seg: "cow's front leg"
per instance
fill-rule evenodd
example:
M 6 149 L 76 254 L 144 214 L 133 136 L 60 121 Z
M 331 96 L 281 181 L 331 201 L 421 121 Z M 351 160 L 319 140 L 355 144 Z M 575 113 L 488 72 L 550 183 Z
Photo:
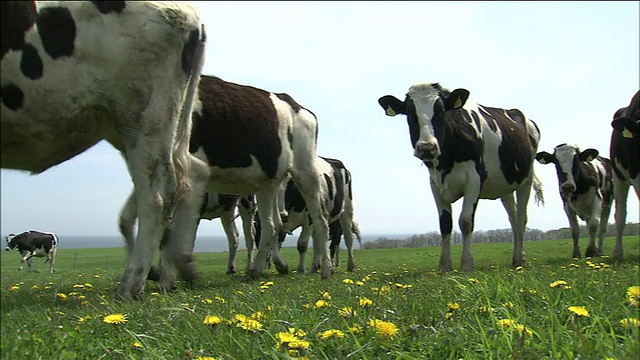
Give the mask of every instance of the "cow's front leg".
M 579 246 L 579 242 L 580 228 L 577 220 L 577 216 L 575 212 L 571 209 L 568 203 L 565 203 L 564 206 L 565 212 L 567 216 L 569 222 L 573 244 L 572 258 L 580 258 L 581 254 Z
M 298 239 L 297 244 L 297 249 L 299 256 L 299 260 L 297 270 L 298 273 L 303 274 L 306 272 L 306 254 L 308 247 L 309 238 L 310 238 L 313 231 L 313 227 L 306 223 L 302 227 L 302 231 Z M 319 263 L 316 263 L 316 258 L 319 254 L 314 250 L 314 258 L 312 263 L 311 272 L 316 272 L 319 268 Z
M 450 247 L 450 241 L 452 230 L 452 221 L 451 204 L 443 199 L 435 185 L 430 181 L 431 187 L 439 216 L 439 224 L 441 236 L 441 253 L 439 261 L 439 271 L 444 272 L 452 271 L 452 265 Z

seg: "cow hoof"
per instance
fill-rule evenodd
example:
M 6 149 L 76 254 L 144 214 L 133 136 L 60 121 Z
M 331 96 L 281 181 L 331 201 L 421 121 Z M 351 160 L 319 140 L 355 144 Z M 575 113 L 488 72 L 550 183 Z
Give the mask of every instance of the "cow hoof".
M 282 274 L 288 274 L 289 272 L 288 265 L 285 263 L 281 264 L 279 263 L 275 263 L 276 268 L 279 273 Z
M 117 289 L 114 297 L 115 297 L 116 300 L 128 301 L 126 300 L 144 300 L 144 295 L 142 291 L 143 290 L 138 291 L 134 291 L 129 289 L 127 289 L 121 284 Z
M 227 275 L 231 275 L 236 274 L 236 271 L 231 269 L 227 270 L 226 273 Z
M 347 271 L 348 270 L 350 272 L 354 272 L 356 270 L 356 266 L 354 265 L 348 265 Z
M 153 266 L 150 269 L 148 274 L 147 277 L 148 280 L 156 282 L 160 281 L 161 277 L 161 275 L 160 271 L 157 267 Z
M 304 267 L 298 267 L 297 269 L 297 273 L 302 274 L 306 274 L 306 271 Z
M 585 257 L 590 258 L 592 258 L 596 256 L 596 254 L 595 249 L 591 248 L 589 248 L 586 250 Z
M 246 282 L 251 282 L 256 280 L 260 278 L 260 272 L 259 272 L 254 269 L 250 269 L 245 275 L 243 278 L 243 281 Z

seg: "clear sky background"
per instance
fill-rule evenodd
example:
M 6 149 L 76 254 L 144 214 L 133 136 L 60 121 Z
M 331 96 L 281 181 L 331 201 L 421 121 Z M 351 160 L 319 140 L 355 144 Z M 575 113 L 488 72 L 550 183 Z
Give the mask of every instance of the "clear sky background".
M 413 156 L 405 117 L 387 117 L 376 101 L 388 93 L 402 99 L 411 85 L 418 82 L 439 82 L 448 89 L 468 88 L 471 100 L 487 106 L 520 109 L 537 123 L 541 130 L 540 150 L 551 151 L 559 143 L 572 142 L 597 149 L 608 158 L 612 115 L 619 107 L 626 106 L 639 87 L 639 2 L 391 2 L 200 2 L 196 5 L 203 11 L 208 37 L 204 73 L 274 92 L 286 92 L 319 117 L 319 155 L 341 159 L 352 172 L 356 217 L 364 234 L 419 234 L 439 230 L 437 211 L 428 183 L 428 170 Z M 1 234 L 32 229 L 56 232 L 61 235 L 118 235 L 117 222 L 119 211 L 133 186 L 120 153 L 104 141 L 88 151 L 38 176 L 14 171 L 1 170 Z M 535 163 L 535 170 L 545 185 L 546 207 L 530 204 L 528 227 L 546 230 L 569 226 L 560 201 L 555 168 Z M 510 227 L 500 200 L 482 200 L 477 208 L 476 231 Z M 199 235 L 224 235 L 218 220 L 201 224 Z M 635 193 L 630 191 L 627 221 L 639 221 L 639 206 Z M 462 201 L 454 204 L 455 231 Z

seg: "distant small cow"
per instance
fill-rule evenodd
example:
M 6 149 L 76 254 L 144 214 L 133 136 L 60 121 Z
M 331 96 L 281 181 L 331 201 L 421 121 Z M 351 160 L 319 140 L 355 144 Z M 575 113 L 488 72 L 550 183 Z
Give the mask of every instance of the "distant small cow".
M 586 222 L 590 240 L 585 253 L 585 257 L 603 256 L 603 240 L 606 234 L 608 220 L 611 208 L 613 189 L 611 162 L 606 158 L 598 156 L 598 151 L 592 148 L 580 150 L 578 146 L 570 144 L 560 144 L 554 148 L 553 154 L 544 151 L 537 154 L 535 159 L 542 164 L 555 164 L 559 183 L 559 189 L 565 212 L 569 221 L 573 243 L 573 250 L 572 257 L 577 258 L 581 257 L 579 246 L 580 229 L 577 219 L 579 217 Z M 598 243 L 596 248 L 596 234 L 598 238 Z
M 236 208 L 243 224 L 243 231 L 247 248 L 248 257 L 247 266 L 247 271 L 253 261 L 253 249 L 255 230 L 253 225 L 256 212 L 255 195 L 243 196 L 226 194 L 206 193 L 200 212 L 200 218 L 198 222 L 203 219 L 210 220 L 219 218 L 228 241 L 228 248 L 229 254 L 228 261 L 227 274 L 236 274 L 236 266 L 237 250 L 239 243 L 239 234 L 235 223 L 236 213 Z M 130 254 L 135 241 L 133 232 L 134 224 L 136 220 L 137 209 L 135 201 L 135 194 L 131 193 L 121 212 L 119 220 L 119 227 Z M 160 275 L 157 268 L 152 268 L 150 272 L 149 279 L 154 280 L 160 280 Z
M 53 233 L 30 230 L 17 235 L 11 234 L 6 237 L 7 244 L 6 251 L 17 249 L 22 256 L 21 263 L 24 264 L 25 261 L 28 265 L 29 271 L 32 272 L 31 257 L 46 257 L 45 262 L 50 261 L 50 273 L 54 272 L 55 260 L 57 249 L 59 242 L 57 235 Z M 18 270 L 23 270 L 23 265 L 21 265 Z
M 512 263 L 516 267 L 525 264 L 524 236 L 527 219 L 527 207 L 533 183 L 536 199 L 542 201 L 541 185 L 534 175 L 533 164 L 541 133 L 536 124 L 519 110 L 489 107 L 467 101 L 470 92 L 465 89 L 448 90 L 436 83 L 420 83 L 410 87 L 403 102 L 390 94 L 379 98 L 378 102 L 388 116 L 406 115 L 414 156 L 420 159 L 429 169 L 431 189 L 438 209 L 442 242 L 439 271 L 448 271 L 452 269 L 450 250 L 450 241 L 452 230 L 451 204 L 463 197 L 463 203 L 459 223 L 463 238 L 461 270 L 470 270 L 474 267 L 471 246 L 476 208 L 480 199 L 501 199 L 508 216 L 514 239 Z
M 354 271 L 356 266 L 352 247 L 354 233 L 360 242 L 360 235 L 358 226 L 354 219 L 352 184 L 351 174 L 340 160 L 323 157 L 319 157 L 324 181 L 321 188 L 323 199 L 323 207 L 329 209 L 329 220 L 330 224 L 329 231 L 331 258 L 339 251 L 339 241 L 343 234 L 342 229 L 346 228 L 352 230 L 344 234 L 348 255 L 348 262 L 347 267 L 348 271 Z M 289 180 L 281 190 L 283 194 L 285 215 L 283 221 L 283 227 L 279 237 L 279 246 L 284 241 L 286 234 L 290 234 L 298 228 L 302 228 L 297 244 L 299 259 L 297 271 L 301 273 L 306 273 L 306 265 L 305 261 L 309 238 L 313 235 L 314 226 L 308 209 L 299 189 L 293 181 Z M 315 272 L 320 268 L 321 244 L 314 239 L 314 258 L 311 268 L 311 272 Z M 260 226 L 258 222 L 255 229 L 259 232 Z M 334 266 L 339 265 L 335 261 Z
M 617 259 L 623 259 L 622 236 L 626 222 L 628 189 L 633 187 L 640 201 L 640 90 L 632 98 L 629 105 L 616 111 L 611 124 L 613 128 L 610 145 L 610 154 L 613 170 L 613 183 L 615 202 L 616 241 L 612 258 Z

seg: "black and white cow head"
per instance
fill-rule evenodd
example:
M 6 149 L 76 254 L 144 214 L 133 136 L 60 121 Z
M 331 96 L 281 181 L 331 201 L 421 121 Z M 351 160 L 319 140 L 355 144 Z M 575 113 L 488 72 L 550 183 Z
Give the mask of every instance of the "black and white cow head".
M 13 239 L 15 236 L 15 234 L 9 234 L 6 238 L 7 245 L 5 249 L 7 251 L 9 251 L 13 249 L 18 245 L 17 241 L 13 241 Z
M 401 101 L 394 96 L 386 94 L 377 101 L 385 111 L 387 116 L 394 116 L 398 114 L 403 114 L 407 116 L 412 147 L 414 148 L 414 156 L 424 161 L 433 161 L 441 154 L 440 146 L 437 139 L 442 128 L 442 124 L 445 119 L 445 111 L 461 108 L 469 98 L 469 91 L 465 89 L 457 89 L 450 92 L 441 87 L 439 83 L 431 84 L 418 84 L 411 86 L 404 101 Z
M 555 164 L 558 178 L 560 193 L 566 196 L 577 190 L 576 180 L 579 170 L 580 162 L 589 162 L 598 157 L 598 150 L 591 148 L 581 151 L 577 145 L 571 144 L 560 144 L 554 148 L 554 154 L 543 151 L 536 154 L 536 160 L 542 164 L 547 164 L 551 163 Z
M 625 139 L 640 139 L 640 91 L 638 91 L 631 100 L 629 106 L 619 109 L 614 116 L 614 119 L 611 124 L 614 130 L 622 134 Z

